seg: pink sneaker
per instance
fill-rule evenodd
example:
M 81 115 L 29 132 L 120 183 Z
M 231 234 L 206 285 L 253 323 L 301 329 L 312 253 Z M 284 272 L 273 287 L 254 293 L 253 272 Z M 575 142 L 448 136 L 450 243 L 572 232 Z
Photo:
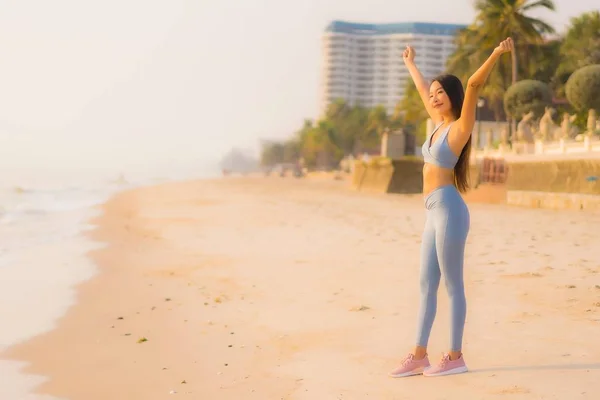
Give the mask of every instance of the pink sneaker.
M 469 371 L 465 363 L 463 356 L 456 360 L 450 360 L 450 356 L 448 354 L 444 354 L 439 364 L 428 369 L 422 375 L 431 377 L 436 376 L 440 376 L 463 373 Z
M 402 362 L 400 367 L 397 368 L 390 373 L 390 376 L 396 378 L 422 374 L 424 370 L 430 367 L 430 363 L 427 355 L 422 359 L 418 360 L 414 359 L 414 356 L 411 352 Z

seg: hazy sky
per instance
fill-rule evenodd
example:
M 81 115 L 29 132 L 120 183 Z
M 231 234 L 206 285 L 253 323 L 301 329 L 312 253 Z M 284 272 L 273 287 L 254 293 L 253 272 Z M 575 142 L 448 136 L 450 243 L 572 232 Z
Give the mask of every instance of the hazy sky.
M 317 112 L 320 63 L 320 37 L 325 26 L 332 18 L 360 22 L 402 22 L 406 21 L 470 23 L 474 15 L 471 0 L 429 0 L 425 3 L 409 0 L 175 0 L 0 0 L 0 166 L 36 163 L 74 165 L 105 163 L 107 158 L 115 163 L 151 160 L 217 158 L 233 144 L 256 149 L 259 138 L 283 138 L 293 133 L 306 117 L 313 118 Z M 597 0 L 555 0 L 557 13 L 542 15 L 561 32 L 572 16 L 597 8 Z

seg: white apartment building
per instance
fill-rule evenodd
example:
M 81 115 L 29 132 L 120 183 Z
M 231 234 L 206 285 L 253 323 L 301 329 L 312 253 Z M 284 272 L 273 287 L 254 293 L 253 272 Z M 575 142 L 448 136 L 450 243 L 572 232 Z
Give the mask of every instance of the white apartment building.
M 326 27 L 322 40 L 323 64 L 320 97 L 320 112 L 322 116 L 328 105 L 336 99 L 341 98 L 353 105 L 360 104 L 366 107 L 384 105 L 391 116 L 397 103 L 403 98 L 406 85 L 410 75 L 403 62 L 402 53 L 409 44 L 417 51 L 415 61 L 425 78 L 430 79 L 444 72 L 447 59 L 454 49 L 454 34 L 466 25 L 423 23 L 361 24 L 341 21 L 333 21 Z

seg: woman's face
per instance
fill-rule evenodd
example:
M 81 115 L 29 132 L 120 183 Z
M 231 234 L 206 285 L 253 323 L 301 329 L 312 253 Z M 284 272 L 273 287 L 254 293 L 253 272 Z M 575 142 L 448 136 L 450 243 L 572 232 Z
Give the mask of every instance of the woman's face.
M 442 116 L 451 115 L 452 113 L 452 105 L 450 99 L 440 83 L 436 81 L 433 81 L 430 87 L 430 92 L 429 101 L 431 106 L 436 112 Z

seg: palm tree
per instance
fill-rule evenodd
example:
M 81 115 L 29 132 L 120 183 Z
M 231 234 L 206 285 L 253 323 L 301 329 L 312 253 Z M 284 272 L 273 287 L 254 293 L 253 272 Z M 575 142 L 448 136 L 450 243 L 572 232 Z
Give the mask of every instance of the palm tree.
M 476 20 L 467 28 L 459 33 L 456 38 L 456 52 L 449 58 L 447 68 L 453 73 L 465 80 L 476 70 L 498 44 L 507 37 L 512 37 L 515 43 L 515 49 L 512 53 L 511 66 L 507 60 L 500 60 L 497 66 L 491 73 L 487 83 L 482 92 L 495 112 L 497 119 L 502 107 L 503 95 L 506 89 L 517 81 L 519 71 L 526 74 L 533 62 L 541 56 L 537 53 L 544 42 L 544 35 L 556 33 L 554 28 L 541 19 L 530 17 L 529 13 L 543 9 L 551 11 L 555 10 L 554 0 L 475 0 Z M 517 126 L 514 119 L 510 128 L 514 132 Z
M 418 91 L 412 79 L 409 79 L 406 84 L 404 95 L 402 99 L 396 105 L 392 119 L 399 122 L 397 123 L 405 128 L 412 129 L 417 141 L 416 145 L 421 145 L 425 140 L 427 132 L 426 131 L 426 122 L 429 116 L 425 107 L 423 107 L 422 101 Z
M 379 139 L 383 134 L 386 130 L 395 128 L 397 124 L 398 120 L 390 117 L 387 113 L 386 108 L 382 105 L 378 105 L 371 110 L 368 116 L 368 120 L 367 131 L 370 135 Z
M 480 37 L 482 35 L 481 30 L 473 24 L 458 32 L 455 38 L 456 51 L 448 58 L 447 65 L 447 69 L 461 79 L 461 81 L 466 82 L 471 74 L 482 64 L 496 44 L 492 47 L 488 45 L 484 48 L 482 48 Z M 502 106 L 503 96 L 505 89 L 508 85 L 506 78 L 508 75 L 507 65 L 505 60 L 500 60 L 497 67 L 492 72 L 486 84 L 481 93 L 481 96 L 486 98 L 488 103 L 495 113 L 496 120 L 499 120 L 502 113 Z
M 553 0 L 476 0 L 475 7 L 477 14 L 474 25 L 479 33 L 480 43 L 487 48 L 494 47 L 502 40 L 509 36 L 513 38 L 516 47 L 512 54 L 512 81 L 513 85 L 518 79 L 518 58 L 527 62 L 527 52 L 532 44 L 544 44 L 544 34 L 555 34 L 554 28 L 542 20 L 528 16 L 529 12 L 544 9 L 555 12 L 555 6 Z
M 473 72 L 472 67 L 480 63 L 483 53 L 480 48 L 478 41 L 473 39 L 478 37 L 480 34 L 474 25 L 469 25 L 463 29 L 459 30 L 454 38 L 455 51 L 447 58 L 447 69 L 460 78 L 465 83 L 469 77 Z

